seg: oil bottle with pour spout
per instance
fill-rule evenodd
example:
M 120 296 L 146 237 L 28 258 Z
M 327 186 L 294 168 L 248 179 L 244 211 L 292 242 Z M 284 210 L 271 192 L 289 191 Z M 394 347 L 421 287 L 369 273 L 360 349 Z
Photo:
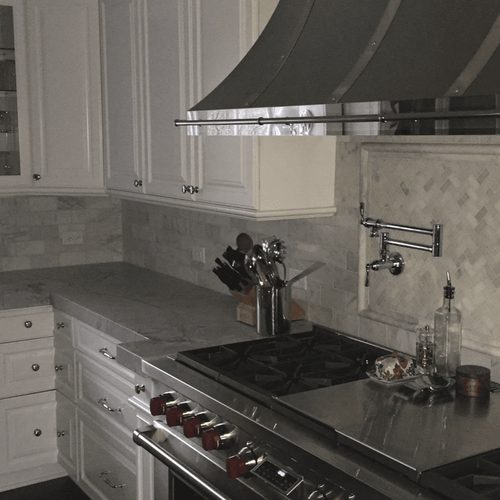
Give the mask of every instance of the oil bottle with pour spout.
M 460 366 L 461 362 L 462 328 L 462 316 L 460 310 L 456 308 L 453 302 L 455 294 L 455 288 L 452 286 L 449 272 L 447 272 L 447 284 L 444 288 L 444 293 L 443 306 L 436 310 L 434 317 L 435 351 L 435 359 L 436 375 L 444 377 L 454 377 L 458 366 Z

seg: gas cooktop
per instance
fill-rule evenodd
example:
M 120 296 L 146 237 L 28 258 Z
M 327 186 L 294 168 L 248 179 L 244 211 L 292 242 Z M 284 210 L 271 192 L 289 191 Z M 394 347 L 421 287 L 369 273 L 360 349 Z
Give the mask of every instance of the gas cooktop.
M 181 352 L 176 359 L 220 382 L 235 388 L 245 393 L 259 398 L 295 394 L 367 378 L 366 371 L 376 358 L 389 352 L 385 349 L 333 331 L 314 326 L 312 331 L 273 337 Z

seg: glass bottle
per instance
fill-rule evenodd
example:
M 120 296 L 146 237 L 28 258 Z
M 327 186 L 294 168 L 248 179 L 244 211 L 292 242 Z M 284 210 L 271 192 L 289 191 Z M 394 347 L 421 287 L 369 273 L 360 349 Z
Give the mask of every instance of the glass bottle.
M 447 284 L 444 288 L 444 293 L 443 306 L 436 310 L 434 317 L 435 347 L 435 358 L 436 374 L 445 377 L 451 377 L 455 376 L 457 367 L 460 365 L 461 359 L 462 329 L 462 316 L 460 310 L 455 307 L 453 302 L 455 289 L 451 284 L 450 274 L 447 271 Z

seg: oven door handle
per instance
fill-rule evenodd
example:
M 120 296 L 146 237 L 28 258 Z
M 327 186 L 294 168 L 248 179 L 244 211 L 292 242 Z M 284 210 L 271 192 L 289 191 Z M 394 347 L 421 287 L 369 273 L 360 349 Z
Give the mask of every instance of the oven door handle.
M 215 500 L 233 500 L 225 495 L 211 485 L 198 475 L 191 469 L 181 464 L 175 457 L 160 446 L 152 438 L 153 434 L 158 430 L 152 425 L 148 425 L 135 430 L 133 434 L 133 439 L 135 443 L 142 447 L 178 475 L 188 480 L 192 483 L 199 489 L 201 493 L 209 496 Z

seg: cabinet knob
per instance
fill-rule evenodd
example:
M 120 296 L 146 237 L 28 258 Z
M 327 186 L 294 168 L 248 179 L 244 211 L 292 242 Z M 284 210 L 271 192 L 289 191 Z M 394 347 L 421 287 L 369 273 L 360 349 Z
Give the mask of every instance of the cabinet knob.
M 30 320 L 24 322 L 24 326 L 27 328 L 31 328 L 33 325 L 32 321 L 28 321 Z
M 64 322 L 60 322 L 60 324 L 58 321 L 57 325 L 56 325 L 58 330 L 61 329 L 65 328 L 65 324 Z
M 58 431 L 57 433 L 57 437 L 64 437 L 65 435 L 65 431 Z
M 32 370 L 36 372 L 37 371 L 41 368 L 40 367 L 38 364 L 33 364 L 32 366 Z
M 145 392 L 146 389 L 144 384 L 136 384 L 135 387 L 135 392 L 138 394 L 142 393 L 140 392 Z
M 42 432 L 40 429 L 35 429 L 34 431 L 34 435 L 37 437 L 41 436 Z
M 143 184 L 142 180 L 135 180 L 134 182 L 134 186 L 137 187 L 141 187 Z
M 41 175 L 39 174 L 33 174 L 32 178 L 36 181 L 39 181 L 41 179 Z
M 55 369 L 56 372 L 64 370 L 63 369 L 63 365 L 57 365 L 56 364 Z

